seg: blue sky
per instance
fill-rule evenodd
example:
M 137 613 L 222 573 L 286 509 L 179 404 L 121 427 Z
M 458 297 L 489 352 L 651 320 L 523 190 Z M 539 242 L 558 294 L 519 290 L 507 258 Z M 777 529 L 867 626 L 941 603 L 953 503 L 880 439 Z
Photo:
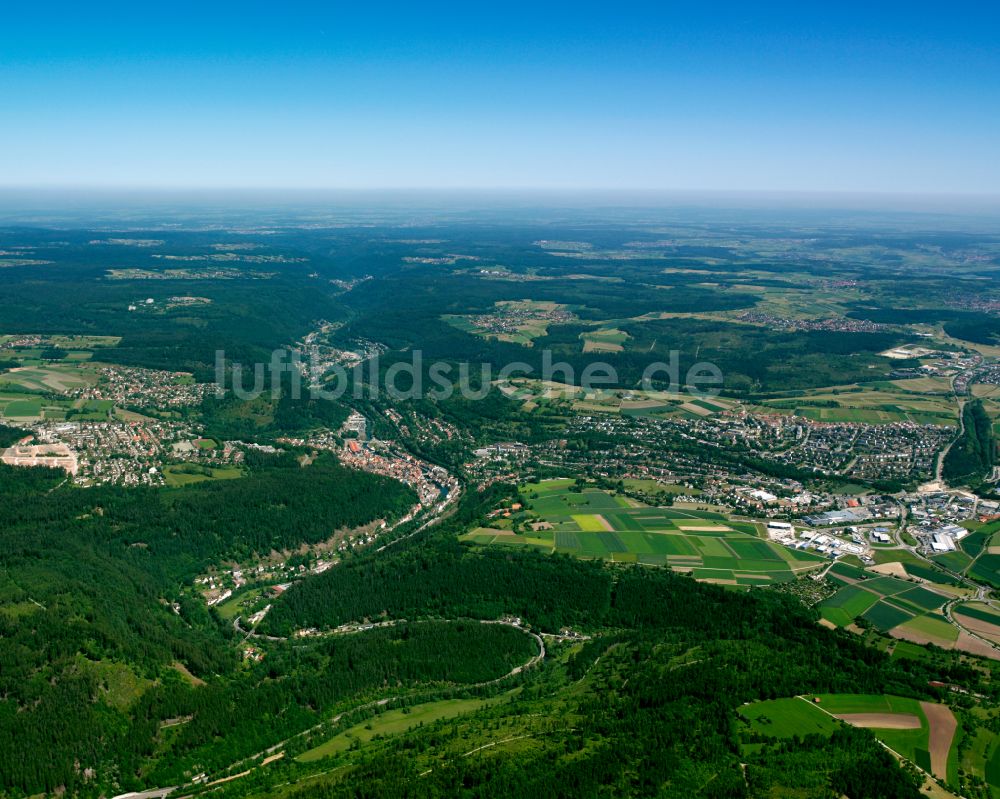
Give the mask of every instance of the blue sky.
M 186 187 L 680 189 L 734 190 L 1000 193 L 1000 12 L 992 3 L 630 3 L 489 3 L 133 2 L 10 4 L 0 13 L 0 185 Z

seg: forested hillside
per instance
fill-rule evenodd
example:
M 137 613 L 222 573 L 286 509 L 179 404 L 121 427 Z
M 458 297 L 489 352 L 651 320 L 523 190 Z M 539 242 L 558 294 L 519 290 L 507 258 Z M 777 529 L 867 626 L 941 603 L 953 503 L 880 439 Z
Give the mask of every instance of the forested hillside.
M 500 677 L 537 653 L 533 638 L 510 626 L 463 621 L 517 614 L 543 633 L 569 626 L 587 633 L 592 642 L 523 676 L 524 690 L 469 723 L 518 729 L 532 741 L 523 759 L 451 759 L 414 787 L 415 769 L 429 742 L 418 734 L 371 750 L 354 763 L 351 782 L 323 781 L 303 795 L 440 795 L 474 784 L 499 796 L 647 793 L 763 796 L 775 786 L 802 787 L 804 796 L 824 796 L 832 789 L 858 796 L 914 796 L 912 784 L 866 733 L 845 733 L 829 743 L 799 742 L 774 752 L 759 750 L 742 773 L 733 713 L 745 701 L 812 691 L 888 691 L 929 698 L 928 679 L 980 682 L 967 668 L 895 663 L 852 637 L 816 627 L 814 614 L 781 593 L 731 593 L 672 573 L 515 552 L 471 551 L 453 537 L 508 489 L 470 496 L 449 521 L 399 547 L 359 556 L 291 589 L 275 604 L 268 634 L 363 619 L 408 621 L 343 637 L 267 642 L 264 660 L 237 667 L 230 629 L 194 602 L 183 603 L 178 615 L 161 598 L 204 557 L 315 536 L 335 525 L 363 519 L 372 478 L 342 475 L 338 466 L 318 461 L 309 467 L 272 466 L 243 481 L 158 494 L 138 492 L 134 501 L 117 492 L 44 492 L 60 481 L 57 473 L 5 470 L 0 487 L 10 509 L 3 522 L 4 662 L 0 770 L 8 786 L 28 792 L 64 787 L 83 794 L 168 784 L 225 768 L 290 736 L 293 754 L 310 739 L 293 737 L 325 719 L 338 704 L 421 689 L 431 698 Z M 306 767 L 292 760 L 270 767 L 267 779 L 293 776 Z M 259 776 L 225 788 L 232 796 L 254 792 Z M 314 498 L 340 490 L 345 502 L 318 507 Z M 403 489 L 382 484 L 379 494 L 409 501 Z M 179 660 L 206 685 L 168 667 Z M 479 693 L 485 697 L 518 684 L 516 680 Z M 436 739 L 446 751 L 458 727 Z M 297 486 L 278 499 L 271 485 Z M 547 718 L 544 736 L 532 726 Z M 151 550 L 163 567 L 151 568 Z
M 278 791 L 291 796 L 615 796 L 630 795 L 919 797 L 914 777 L 904 773 L 866 730 L 842 730 L 830 739 L 798 739 L 781 744 L 758 742 L 741 753 L 741 746 L 753 742 L 735 723 L 735 709 L 752 700 L 815 692 L 899 693 L 928 698 L 939 696 L 927 678 L 977 682 L 976 673 L 965 666 L 895 662 L 851 636 L 818 628 L 813 614 L 787 596 L 769 592 L 741 595 L 660 570 L 616 568 L 518 552 L 493 561 L 428 540 L 420 547 L 422 555 L 399 553 L 370 562 L 366 559 L 291 591 L 282 601 L 308 621 L 339 621 L 367 607 L 379 607 L 387 618 L 420 614 L 522 612 L 542 630 L 567 622 L 579 623 L 593 637 L 531 677 L 517 697 L 423 733 L 419 729 L 351 755 L 349 773 Z M 290 763 L 227 789 L 226 796 L 266 795 L 271 784 L 294 783 L 311 772 L 302 765 Z M 515 741 L 518 754 L 465 756 L 480 741 Z M 536 575 L 542 567 L 555 591 L 534 611 Z M 508 576 L 514 567 L 526 576 L 520 590 Z M 422 591 L 410 581 L 416 572 L 427 578 Z M 326 614 L 321 595 L 336 608 Z
M 172 797 L 694 797 L 906 799 L 919 796 L 931 753 L 903 768 L 869 730 L 849 728 L 828 714 L 826 734 L 770 736 L 740 711 L 771 698 L 817 711 L 815 693 L 858 694 L 946 704 L 958 728 L 938 776 L 976 799 L 994 799 L 984 777 L 1000 770 L 1000 670 L 947 614 L 964 604 L 983 636 L 997 632 L 987 593 L 996 569 L 983 504 L 909 491 L 928 480 L 965 399 L 963 432 L 943 463 L 947 481 L 980 487 L 994 461 L 999 399 L 979 386 L 1000 367 L 970 345 L 993 339 L 997 320 L 978 298 L 993 284 L 1000 237 L 914 234 L 913 221 L 830 225 L 807 212 L 792 223 L 766 212 L 707 219 L 521 208 L 516 213 L 286 209 L 267 214 L 214 211 L 173 220 L 139 211 L 110 223 L 0 229 L 0 420 L 0 448 L 26 437 L 65 446 L 78 472 L 0 466 L 0 795 L 104 797 L 176 787 Z M 696 362 L 712 362 L 724 376 L 717 398 L 646 389 L 643 373 L 676 358 L 679 381 Z M 429 378 L 433 364 L 469 372 L 481 396 L 397 398 L 384 389 Z M 551 518 L 533 508 L 530 484 L 556 476 L 577 489 Z M 857 507 L 858 529 L 822 528 L 838 545 L 801 535 L 814 512 Z M 912 519 L 968 525 L 957 550 L 938 557 Z M 263 394 L 249 399 L 211 389 L 217 366 L 223 381 L 263 379 Z M 922 603 L 936 608 L 897 626 L 867 624 L 873 606 L 891 615 Z M 786 545 L 760 538 L 772 517 L 796 525 Z M 815 609 L 833 600 L 848 587 L 842 630 Z M 602 389 L 575 385 L 594 364 L 617 372 Z M 353 370 L 365 379 L 334 401 L 320 397 Z M 830 556 L 840 560 L 850 586 L 821 577 Z M 861 582 L 895 585 L 915 600 L 873 594 Z M 867 531 L 877 523 L 900 541 L 883 546 Z M 653 369 L 655 389 L 670 388 L 671 374 Z M 546 361 L 569 366 L 540 382 Z
M 188 702 L 202 702 L 169 666 L 177 662 L 198 678 L 231 674 L 239 656 L 227 639 L 232 632 L 212 619 L 201 599 L 181 592 L 182 584 L 218 559 L 296 547 L 303 542 L 324 540 L 337 530 L 403 514 L 414 503 L 413 493 L 397 482 L 346 469 L 324 457 L 304 468 L 290 458 L 272 459 L 243 480 L 198 485 L 180 490 L 102 487 L 82 491 L 65 485 L 62 471 L 13 468 L 0 463 L 0 602 L 0 659 L 0 770 L 6 784 L 29 792 L 85 782 L 73 763 L 86 763 L 102 772 L 101 784 L 107 786 L 112 762 L 128 776 L 126 750 L 152 754 L 148 725 L 168 716 L 173 693 L 192 694 Z M 147 686 L 158 685 L 157 692 L 142 696 L 155 710 L 130 710 L 130 700 L 110 705 L 100 701 L 106 680 L 137 696 Z M 177 599 L 176 612 L 167 605 Z
M 977 400 L 966 404 L 963 413 L 964 431 L 948 452 L 943 465 L 943 476 L 950 482 L 967 482 L 978 483 L 985 477 L 995 462 L 995 444 L 993 434 L 992 422 L 985 410 L 981 401 Z

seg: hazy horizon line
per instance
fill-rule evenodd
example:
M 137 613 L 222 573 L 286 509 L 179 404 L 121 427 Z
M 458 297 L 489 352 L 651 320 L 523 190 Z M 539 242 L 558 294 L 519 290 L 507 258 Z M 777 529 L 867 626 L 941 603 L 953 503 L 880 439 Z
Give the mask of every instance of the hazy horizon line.
M 524 185 L 520 186 L 488 185 L 421 186 L 417 185 L 341 186 L 302 186 L 271 184 L 219 184 L 207 185 L 143 184 L 100 184 L 70 183 L 8 184 L 0 183 L 0 193 L 27 191 L 44 193 L 55 192 L 131 193 L 227 192 L 336 193 L 464 193 L 513 194 L 523 193 L 564 194 L 712 195 L 767 196 L 880 196 L 903 197 L 960 197 L 1000 199 L 1000 190 L 987 192 L 946 190 L 924 191 L 874 189 L 836 189 L 726 188 L 673 187 L 657 188 L 646 187 L 568 186 Z
M 215 186 L 43 184 L 31 185 L 0 185 L 0 206 L 9 211 L 12 205 L 30 204 L 40 206 L 29 210 L 69 210 L 59 206 L 83 206 L 104 203 L 132 205 L 138 203 L 226 203 L 263 208 L 276 205 L 360 201 L 395 205 L 452 202 L 478 205 L 480 210 L 535 204 L 569 207 L 637 209 L 700 206 L 740 210 L 867 211 L 987 215 L 1000 215 L 1000 193 L 940 191 L 930 192 L 867 190 L 723 189 L 577 188 L 533 186 L 427 187 L 406 186 L 364 187 Z

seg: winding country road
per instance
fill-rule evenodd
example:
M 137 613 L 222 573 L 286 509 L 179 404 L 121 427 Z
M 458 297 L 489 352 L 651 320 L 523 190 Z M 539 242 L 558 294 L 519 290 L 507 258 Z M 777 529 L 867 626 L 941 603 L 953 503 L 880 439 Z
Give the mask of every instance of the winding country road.
M 546 652 L 544 641 L 541 635 L 525 627 L 519 622 L 502 619 L 496 620 L 481 620 L 456 619 L 447 621 L 457 622 L 476 621 L 481 624 L 502 624 L 518 630 L 533 638 L 539 646 L 539 653 L 526 663 L 513 669 L 501 677 L 481 683 L 470 684 L 466 687 L 480 687 L 501 681 L 517 674 L 533 666 L 545 658 Z M 301 640 L 357 634 L 375 629 L 393 627 L 410 622 L 404 618 L 382 622 L 345 625 L 334 629 L 306 636 L 297 636 Z M 240 625 L 241 617 L 237 616 L 233 623 L 234 630 L 245 637 L 276 642 L 292 641 L 291 637 L 271 636 L 256 633 L 252 630 L 247 630 Z M 412 623 L 419 623 L 423 620 L 417 620 Z
M 351 708 L 275 744 L 260 752 L 242 759 L 221 770 L 220 779 L 239 768 L 258 760 L 264 765 L 267 758 L 272 756 L 293 740 L 317 731 L 327 726 L 337 724 L 347 714 L 387 705 L 397 697 L 387 697 Z M 547 652 L 542 635 L 524 627 L 519 620 L 498 619 L 494 620 L 477 620 L 481 624 L 499 624 L 512 627 L 533 638 L 538 646 L 538 652 L 526 662 L 513 668 L 505 674 L 490 680 L 457 686 L 463 690 L 487 687 L 505 681 L 532 668 L 545 659 Z M 348 625 L 319 635 L 328 637 L 333 636 L 358 634 L 377 628 L 390 627 L 405 623 L 405 618 L 381 623 Z M 114 799 L 161 799 L 179 787 L 174 786 L 169 788 L 157 788 L 137 794 L 126 794 Z M 240 617 L 235 617 L 234 627 L 239 633 L 272 641 L 289 641 L 289 638 L 259 635 L 240 627 Z M 236 776 L 242 776 L 250 770 L 246 770 Z M 471 621 L 465 619 L 453 621 Z M 201 781 L 200 785 L 209 784 Z
M 943 613 L 947 619 L 960 630 L 996 651 L 1000 652 L 1000 645 L 968 628 L 955 618 L 952 612 L 954 605 L 967 600 L 957 598 L 943 605 Z

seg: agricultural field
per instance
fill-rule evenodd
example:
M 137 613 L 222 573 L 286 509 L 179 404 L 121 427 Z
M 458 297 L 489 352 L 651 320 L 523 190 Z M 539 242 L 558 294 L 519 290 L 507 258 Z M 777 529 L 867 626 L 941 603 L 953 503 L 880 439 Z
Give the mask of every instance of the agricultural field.
M 884 575 L 926 583 L 931 590 L 961 599 L 975 594 L 975 589 L 971 588 L 958 577 L 943 570 L 949 567 L 937 557 L 925 559 L 905 549 L 881 548 L 876 546 L 871 552 L 876 565 L 869 567 L 867 574 L 862 567 L 854 577 L 861 579 L 865 576 Z
M 876 565 L 871 569 L 878 574 L 896 576 L 905 579 L 910 578 L 934 584 L 934 590 L 956 596 L 962 597 L 975 592 L 964 585 L 960 579 L 934 567 L 932 563 L 948 568 L 939 556 L 930 557 L 930 562 L 906 550 L 891 548 L 874 548 L 873 555 Z M 952 555 L 957 553 L 946 553 Z
M 913 414 L 896 410 L 889 410 L 869 408 L 843 407 L 829 408 L 800 407 L 795 410 L 796 415 L 815 421 L 833 423 L 890 424 L 890 423 L 910 421 L 921 424 L 927 423 L 940 424 L 950 423 L 943 417 L 928 418 L 925 414 Z
M 833 422 L 857 422 L 873 424 L 897 422 L 909 422 L 953 426 L 957 424 L 956 406 L 951 398 L 937 391 L 922 391 L 916 388 L 932 378 L 921 378 L 916 381 L 881 382 L 871 385 L 854 384 L 806 391 L 778 398 L 762 400 L 762 408 L 784 410 L 816 421 Z M 899 384 L 913 384 L 909 389 Z
M 958 759 L 955 716 L 947 706 L 899 696 L 846 694 L 822 694 L 756 702 L 740 708 L 739 713 L 749 728 L 760 734 L 776 738 L 787 738 L 812 734 L 830 735 L 840 722 L 871 729 L 874 735 L 893 751 L 940 779 L 957 782 Z
M 994 551 L 998 548 L 991 541 L 991 546 L 979 554 L 967 570 L 967 574 L 974 579 L 991 584 L 995 586 L 1000 586 L 1000 552 Z M 995 535 L 993 541 L 997 540 Z
M 971 532 L 959 542 L 959 550 L 934 557 L 936 562 L 960 574 L 964 574 L 977 581 L 991 584 L 1000 588 L 1000 522 L 996 521 L 984 524 L 973 522 L 963 523 Z
M 896 696 L 831 694 L 817 696 L 820 708 L 853 725 L 868 728 L 888 747 L 925 770 L 942 779 L 948 779 L 950 761 L 954 762 L 953 746 L 956 723 L 954 716 L 946 706 Z
M 269 586 L 264 587 L 256 587 L 242 590 L 235 594 L 224 602 L 216 606 L 216 610 L 221 618 L 231 622 L 235 617 L 242 616 L 245 620 L 255 612 L 263 608 L 270 599 Z
M 1000 799 L 1000 736 L 995 733 L 1000 716 L 996 709 L 972 708 L 962 720 L 967 723 L 973 722 L 963 737 L 958 766 L 967 773 L 984 780 L 989 787 L 991 799 Z
M 80 421 L 102 421 L 106 420 L 114 409 L 114 403 L 109 400 L 78 400 L 73 402 L 74 419 Z
M 35 421 L 42 419 L 55 420 L 62 420 L 66 418 L 67 412 L 74 408 L 74 402 L 70 400 L 54 399 L 35 394 L 9 391 L 5 392 L 0 387 L 0 419 L 5 419 L 22 422 Z
M 602 413 L 635 416 L 676 417 L 691 419 L 702 418 L 733 409 L 740 405 L 737 401 L 719 397 L 697 398 L 690 394 L 655 391 L 615 389 L 597 389 L 585 391 L 579 387 L 556 382 L 518 378 L 499 385 L 500 390 L 509 397 L 521 401 L 523 410 L 532 410 L 540 405 L 546 405 L 584 414 Z
M 991 540 L 996 532 L 1000 531 L 1000 523 L 994 522 L 985 525 L 966 522 L 964 525 L 971 531 L 969 535 L 962 538 L 958 545 L 970 558 L 975 559 L 985 550 L 992 545 Z
M 113 346 L 119 341 L 114 337 L 80 336 L 44 336 L 44 344 L 32 349 L 16 348 L 3 351 L 22 365 L 0 372 L 0 418 L 21 422 L 66 419 L 69 414 L 81 420 L 98 420 L 106 417 L 108 411 L 91 407 L 84 408 L 84 402 L 54 397 L 96 385 L 98 381 L 98 367 L 87 362 L 95 349 Z M 63 350 L 59 360 L 41 360 L 46 348 L 60 347 L 64 345 L 87 349 Z
M 12 369 L 0 374 L 0 391 L 5 387 L 17 387 L 30 391 L 63 393 L 97 384 L 96 370 L 90 366 L 67 363 L 59 363 L 50 365 L 26 366 Z
M 806 272 L 789 272 L 785 277 L 796 282 L 795 288 L 760 285 L 756 282 L 766 278 L 766 273 L 759 270 L 744 270 L 741 275 L 747 282 L 741 285 L 753 287 L 755 291 L 761 295 L 757 308 L 761 311 L 779 317 L 794 319 L 805 319 L 843 316 L 846 311 L 846 304 L 861 297 L 854 289 L 846 289 L 832 290 L 822 285 L 815 276 Z
M 38 336 L 38 343 L 33 347 L 38 349 L 47 348 L 58 348 L 66 350 L 90 350 L 114 347 L 120 343 L 121 337 L 115 336 L 56 334 L 54 335 Z M 0 346 L 7 345 L 20 339 L 26 338 L 25 334 L 0 334 Z M 18 352 L 26 348 L 14 346 L 11 350 Z
M 880 575 L 844 564 L 835 564 L 827 574 L 827 578 L 841 585 L 838 591 L 818 605 L 821 617 L 828 624 L 839 627 L 848 627 L 860 618 L 876 629 L 904 641 L 919 644 L 934 644 L 944 649 L 965 651 L 982 656 L 1000 659 L 1000 654 L 949 621 L 942 611 L 944 604 L 969 593 L 955 586 L 930 582 L 919 584 L 896 576 Z M 906 572 L 917 571 L 924 567 L 903 561 Z M 928 569 L 925 579 L 934 578 L 936 573 Z M 974 627 L 966 627 L 975 632 Z
M 1000 609 L 984 602 L 968 602 L 955 605 L 952 609 L 952 613 L 958 623 L 968 630 L 995 643 L 1000 644 Z
M 960 550 L 953 551 L 930 557 L 934 562 L 948 569 L 957 573 L 963 573 L 972 562 L 972 558 Z
M 981 383 L 975 383 L 969 387 L 974 397 L 986 399 L 1000 400 L 1000 385 Z
M 528 484 L 521 488 L 523 508 L 513 519 L 513 529 L 479 528 L 464 536 L 465 540 L 484 545 L 525 546 L 582 557 L 665 566 L 700 580 L 734 586 L 756 586 L 788 581 L 819 566 L 824 561 L 816 555 L 786 548 L 758 536 L 759 526 L 752 521 L 731 519 L 719 512 L 676 507 L 658 508 L 595 488 L 578 489 L 570 479 Z
M 616 328 L 609 327 L 583 333 L 579 336 L 583 342 L 583 352 L 620 352 L 624 350 L 624 345 L 629 336 L 626 332 Z
M 958 542 L 959 550 L 932 556 L 931 561 L 958 574 L 964 574 L 976 580 L 1000 586 L 1000 523 L 994 522 L 985 524 L 970 521 L 962 524 L 972 531 Z
M 951 397 L 938 393 L 907 390 L 895 384 L 908 381 L 895 381 L 862 386 L 857 384 L 798 392 L 745 405 L 750 412 L 792 414 L 819 422 L 881 424 L 903 422 L 952 426 L 957 424 L 956 407 Z M 580 413 L 603 413 L 696 419 L 739 407 L 742 403 L 725 397 L 696 398 L 689 394 L 639 390 L 601 389 L 584 392 L 578 387 L 518 377 L 500 387 L 506 395 L 524 402 L 528 411 L 540 404 L 564 404 L 570 410 Z M 587 332 L 580 335 L 587 343 L 595 333 Z
M 89 361 L 98 355 L 99 350 L 115 347 L 121 341 L 118 336 L 63 335 L 41 336 L 0 335 L 0 361 L 13 361 L 18 363 L 20 368 L 39 368 L 46 370 L 52 367 L 65 366 L 75 367 Z M 62 390 L 47 385 L 46 390 Z M 7 375 L 2 375 L 0 381 L 4 380 Z
M 953 390 L 950 382 L 947 378 L 926 376 L 926 377 L 909 378 L 896 380 L 891 381 L 892 385 L 896 386 L 905 391 L 921 394 L 952 394 Z

